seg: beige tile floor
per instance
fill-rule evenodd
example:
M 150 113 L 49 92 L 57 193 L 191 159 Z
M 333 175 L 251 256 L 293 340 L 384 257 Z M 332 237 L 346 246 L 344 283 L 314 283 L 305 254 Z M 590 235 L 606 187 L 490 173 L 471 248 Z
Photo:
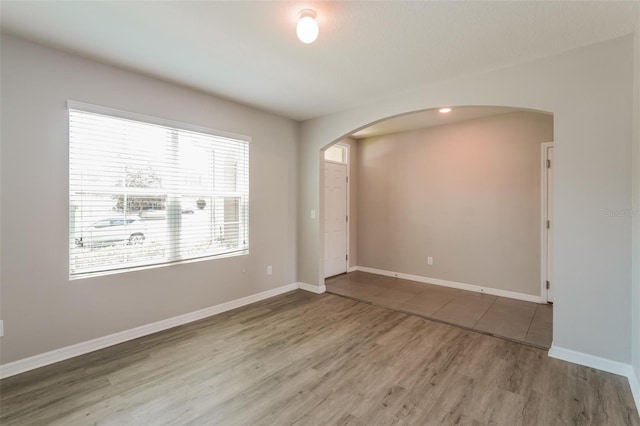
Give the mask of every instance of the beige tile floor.
M 410 313 L 473 330 L 547 349 L 552 345 L 552 320 L 553 314 L 552 305 L 534 303 L 422 283 L 357 271 L 326 279 L 327 292 L 371 303 L 396 310 Z

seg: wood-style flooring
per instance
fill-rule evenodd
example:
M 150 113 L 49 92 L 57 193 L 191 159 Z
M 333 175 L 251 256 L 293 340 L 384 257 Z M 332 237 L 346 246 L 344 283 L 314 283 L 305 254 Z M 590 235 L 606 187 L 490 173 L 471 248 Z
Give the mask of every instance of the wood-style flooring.
M 549 358 L 546 351 L 332 294 L 318 295 L 298 290 L 262 302 L 2 380 L 0 384 L 1 425 L 291 425 L 445 425 L 456 424 L 541 425 L 640 425 L 626 378 Z
M 488 334 L 528 344 L 548 350 L 552 343 L 552 330 L 553 312 L 552 305 L 535 303 L 480 293 L 462 290 L 358 271 L 331 277 L 326 280 L 326 287 L 328 292 L 400 311 L 419 315 L 424 317 Z

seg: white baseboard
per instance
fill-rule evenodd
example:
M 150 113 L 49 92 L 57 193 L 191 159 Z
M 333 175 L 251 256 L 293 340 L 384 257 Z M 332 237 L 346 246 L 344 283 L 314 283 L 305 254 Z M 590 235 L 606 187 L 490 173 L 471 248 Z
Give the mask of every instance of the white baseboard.
M 638 412 L 640 413 L 640 384 L 638 380 L 638 377 L 633 370 L 631 374 L 628 378 L 631 389 Z
M 493 288 L 484 287 L 476 285 L 420 276 L 359 266 L 354 268 L 359 271 L 414 281 L 422 283 L 431 284 L 487 294 L 521 300 L 537 303 L 547 303 L 543 297 Z
M 76 344 L 5 364 L 0 366 L 0 379 L 38 368 L 124 342 L 212 316 L 294 290 L 300 289 L 319 294 L 324 293 L 326 289 L 325 285 L 317 286 L 301 282 L 297 282 L 210 307 L 120 332 Z M 626 364 L 566 349 L 552 345 L 548 355 L 555 358 L 624 376 L 628 378 L 631 389 L 638 411 L 640 411 L 640 387 L 634 371 L 631 365 Z M 422 281 L 415 278 L 430 279 L 406 274 L 400 274 L 363 267 L 355 267 L 354 270 L 374 273 L 436 284 L 430 281 Z
M 350 266 L 349 268 L 348 266 L 347 272 L 353 272 L 358 270 L 358 267 L 356 266 Z
M 552 346 L 548 353 L 551 357 L 619 375 L 627 377 L 636 406 L 640 413 L 640 385 L 634 369 L 631 365 L 559 347 L 552 344 Z M 475 285 L 461 283 L 395 272 L 360 266 L 357 266 L 351 269 L 364 272 L 410 280 L 418 282 L 444 286 L 465 290 L 539 303 L 547 303 L 542 297 L 529 295 L 520 293 L 497 289 L 487 288 Z
M 608 372 L 615 374 L 629 377 L 633 372 L 631 365 L 622 363 L 572 350 L 563 348 L 552 344 L 552 345 L 548 353 L 550 357 Z
M 127 330 L 76 344 L 8 363 L 0 366 L 0 379 L 8 377 L 71 358 L 134 339 L 202 319 L 285 293 L 300 288 L 299 283 L 294 283 L 210 307 Z
M 319 286 L 301 282 L 297 282 L 299 283 L 296 283 L 300 289 L 318 294 L 323 294 L 326 290 L 326 286 L 323 284 Z
M 635 403 L 637 409 L 640 413 L 640 388 L 637 377 L 631 364 L 626 364 L 595 356 L 552 345 L 548 353 L 550 357 L 604 371 L 627 377 Z

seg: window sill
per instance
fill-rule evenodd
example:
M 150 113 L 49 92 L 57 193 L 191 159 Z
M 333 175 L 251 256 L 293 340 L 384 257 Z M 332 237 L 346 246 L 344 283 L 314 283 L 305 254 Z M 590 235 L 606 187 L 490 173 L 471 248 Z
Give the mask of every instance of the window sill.
M 249 253 L 249 248 L 228 253 L 212 255 L 191 259 L 182 260 L 150 265 L 130 266 L 106 271 L 94 272 L 83 272 L 75 274 L 69 274 L 69 280 L 71 281 L 76 280 L 124 273 L 152 269 L 167 267 L 184 264 L 221 259 L 226 258 L 248 255 Z

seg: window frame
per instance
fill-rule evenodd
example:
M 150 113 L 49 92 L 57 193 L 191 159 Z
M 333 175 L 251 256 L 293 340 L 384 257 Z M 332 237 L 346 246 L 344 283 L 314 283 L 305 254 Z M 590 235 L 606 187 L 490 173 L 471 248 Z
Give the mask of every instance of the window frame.
M 105 270 L 73 272 L 72 267 L 72 249 L 73 245 L 71 236 L 72 224 L 71 216 L 72 212 L 71 203 L 72 199 L 71 156 L 70 148 L 67 167 L 68 173 L 68 186 L 67 203 L 69 216 L 68 227 L 69 244 L 67 249 L 68 259 L 68 275 L 70 280 L 162 267 L 179 264 L 210 260 L 249 254 L 250 242 L 250 189 L 251 137 L 249 136 L 171 120 L 151 116 L 72 100 L 67 100 L 67 115 L 70 125 L 71 110 L 102 115 L 118 119 L 129 120 L 146 124 L 208 135 L 218 138 L 228 139 L 246 144 L 246 206 L 244 214 L 239 213 L 239 224 L 244 225 L 239 227 L 240 236 L 246 240 L 244 246 L 233 250 L 212 254 L 181 259 L 165 259 L 157 263 L 145 264 L 129 264 L 123 263 Z M 71 147 L 71 133 L 69 128 L 67 142 Z M 220 195 L 213 190 L 211 194 L 216 200 Z
M 349 145 L 339 142 L 330 146 L 323 151 L 323 159 L 324 161 L 336 164 L 341 164 L 345 165 L 349 164 Z M 342 159 L 338 161 L 327 156 L 331 151 L 336 149 L 341 151 L 341 155 Z

